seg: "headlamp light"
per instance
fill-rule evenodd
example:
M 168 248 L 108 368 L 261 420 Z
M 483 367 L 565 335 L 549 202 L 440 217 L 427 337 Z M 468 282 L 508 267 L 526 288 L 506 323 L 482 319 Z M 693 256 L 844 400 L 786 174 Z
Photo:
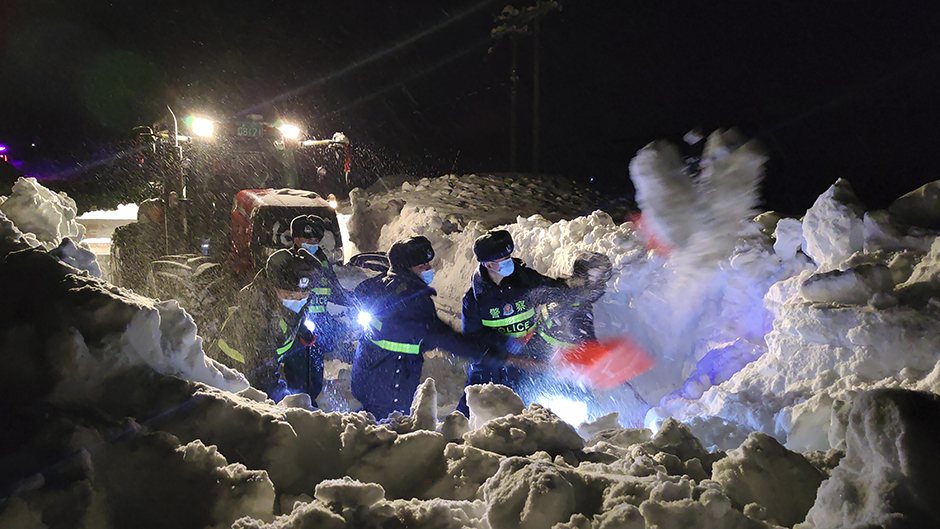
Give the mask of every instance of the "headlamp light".
M 284 124 L 277 128 L 281 133 L 285 139 L 294 140 L 298 139 L 300 136 L 300 129 L 298 126 L 290 124 Z
M 210 137 L 214 136 L 214 122 L 208 119 L 202 118 L 193 118 L 190 126 L 194 135 L 205 137 Z

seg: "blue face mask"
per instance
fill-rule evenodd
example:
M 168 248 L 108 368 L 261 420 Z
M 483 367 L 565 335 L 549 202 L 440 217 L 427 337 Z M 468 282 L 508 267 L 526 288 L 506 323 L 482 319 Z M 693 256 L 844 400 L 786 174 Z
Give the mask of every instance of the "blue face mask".
M 295 313 L 299 313 L 306 301 L 305 299 L 298 300 L 282 299 L 281 301 L 285 307 Z
M 434 274 L 434 269 L 429 269 L 420 273 L 421 279 L 429 286 L 433 280 Z
M 318 244 L 312 244 L 304 243 L 301 245 L 303 249 L 307 250 L 309 253 L 314 254 L 317 252 L 319 247 Z
M 510 258 L 499 263 L 499 269 L 497 273 L 503 277 L 507 277 L 513 273 L 514 269 L 514 261 Z

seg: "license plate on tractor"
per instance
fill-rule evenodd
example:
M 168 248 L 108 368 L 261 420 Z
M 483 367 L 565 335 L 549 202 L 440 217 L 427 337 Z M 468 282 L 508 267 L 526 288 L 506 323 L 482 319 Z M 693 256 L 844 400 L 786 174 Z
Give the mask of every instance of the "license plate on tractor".
M 264 133 L 264 124 L 257 122 L 246 122 L 244 123 L 239 123 L 237 127 L 237 135 L 244 137 L 261 137 Z

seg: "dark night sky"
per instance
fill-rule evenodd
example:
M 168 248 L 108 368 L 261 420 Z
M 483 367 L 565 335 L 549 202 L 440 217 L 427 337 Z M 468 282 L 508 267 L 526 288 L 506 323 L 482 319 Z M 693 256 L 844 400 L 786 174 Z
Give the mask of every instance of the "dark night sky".
M 226 116 L 252 110 L 302 119 L 312 133 L 325 136 L 342 129 L 354 142 L 369 145 L 383 171 L 404 166 L 423 172 L 508 170 L 509 43 L 488 38 L 503 1 L 268 1 L 4 0 L 0 5 L 0 142 L 22 146 L 34 141 L 48 153 L 93 151 L 93 146 L 127 136 L 132 125 L 154 121 L 166 103 L 183 113 L 204 108 Z M 689 128 L 737 127 L 764 143 L 771 156 L 764 192 L 766 207 L 801 212 L 838 177 L 847 177 L 865 203 L 875 207 L 938 176 L 934 170 L 940 118 L 940 8 L 934 2 L 814 1 L 617 2 L 572 0 L 542 22 L 542 169 L 631 195 L 627 164 L 638 148 L 659 137 L 678 141 Z M 520 169 L 529 168 L 532 42 L 523 40 L 520 51 Z

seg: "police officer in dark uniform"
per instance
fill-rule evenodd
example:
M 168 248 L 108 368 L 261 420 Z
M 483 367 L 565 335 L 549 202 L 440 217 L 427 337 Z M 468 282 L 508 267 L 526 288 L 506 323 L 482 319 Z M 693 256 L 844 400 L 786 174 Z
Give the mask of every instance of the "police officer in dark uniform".
M 472 277 L 471 285 L 462 300 L 462 326 L 465 334 L 484 339 L 500 339 L 514 356 L 510 360 L 511 365 L 493 366 L 473 361 L 468 370 L 468 385 L 492 382 L 510 387 L 526 400 L 525 393 L 533 379 L 514 359 L 517 354 L 523 356 L 548 349 L 543 339 L 536 331 L 539 315 L 539 305 L 544 293 L 539 289 L 565 288 L 564 281 L 546 277 L 527 267 L 521 260 L 511 257 L 515 247 L 510 232 L 496 229 L 475 240 L 473 251 L 480 264 Z M 456 408 L 465 414 L 469 414 L 465 395 Z
M 297 241 L 318 241 L 323 232 L 317 233 L 316 220 L 298 216 L 292 223 L 292 234 L 296 244 L 290 248 L 279 250 L 270 256 L 265 267 L 241 293 L 239 307 L 230 314 L 211 350 L 213 356 L 227 365 L 243 372 L 253 386 L 266 392 L 276 401 L 289 393 L 303 392 L 309 394 L 313 405 L 323 386 L 323 356 L 334 349 L 343 328 L 327 311 L 327 302 L 343 305 L 350 303 L 347 295 L 337 282 L 335 273 Z
M 537 332 L 541 340 L 540 345 L 546 348 L 537 355 L 544 358 L 550 358 L 561 350 L 570 350 L 586 342 L 596 340 L 593 309 L 595 303 L 606 293 L 606 284 L 612 276 L 612 266 L 608 256 L 599 253 L 585 252 L 578 256 L 573 265 L 572 276 L 566 279 L 568 289 L 552 291 L 543 300 L 539 307 L 541 318 Z M 594 404 L 594 396 L 588 389 L 578 382 L 552 376 L 547 374 L 539 380 L 541 390 L 546 394 L 554 394 L 586 403 L 590 406 Z
M 584 252 L 576 259 L 573 265 L 572 276 L 566 280 L 569 290 L 562 295 L 547 299 L 545 303 L 541 305 L 542 319 L 538 329 L 539 336 L 555 350 L 570 348 L 587 341 L 596 340 L 593 311 L 593 305 L 606 293 L 606 285 L 612 276 L 612 265 L 607 255 L 591 252 Z
M 505 355 L 505 350 L 493 347 L 491 341 L 473 340 L 457 332 L 438 318 L 432 297 L 437 293 L 429 286 L 433 278 L 432 260 L 435 252 L 427 238 L 418 236 L 397 242 L 387 251 L 391 268 L 385 273 L 365 281 L 356 288 L 354 296 L 360 307 L 360 322 L 365 328 L 365 333 L 358 343 L 352 370 L 352 392 L 365 409 L 381 420 L 394 411 L 409 413 L 415 390 L 419 384 L 424 360 L 422 352 L 438 348 L 459 356 L 469 357 L 482 364 L 484 359 L 498 363 Z
M 326 232 L 327 222 L 317 215 L 301 215 L 293 219 L 290 226 L 292 245 L 289 249 L 294 256 L 302 249 L 314 256 L 324 270 L 325 275 L 330 276 L 330 280 L 338 285 L 335 274 L 332 269 L 332 263 L 329 262 L 325 252 L 320 247 L 320 243 Z M 338 292 L 345 293 L 341 288 Z

